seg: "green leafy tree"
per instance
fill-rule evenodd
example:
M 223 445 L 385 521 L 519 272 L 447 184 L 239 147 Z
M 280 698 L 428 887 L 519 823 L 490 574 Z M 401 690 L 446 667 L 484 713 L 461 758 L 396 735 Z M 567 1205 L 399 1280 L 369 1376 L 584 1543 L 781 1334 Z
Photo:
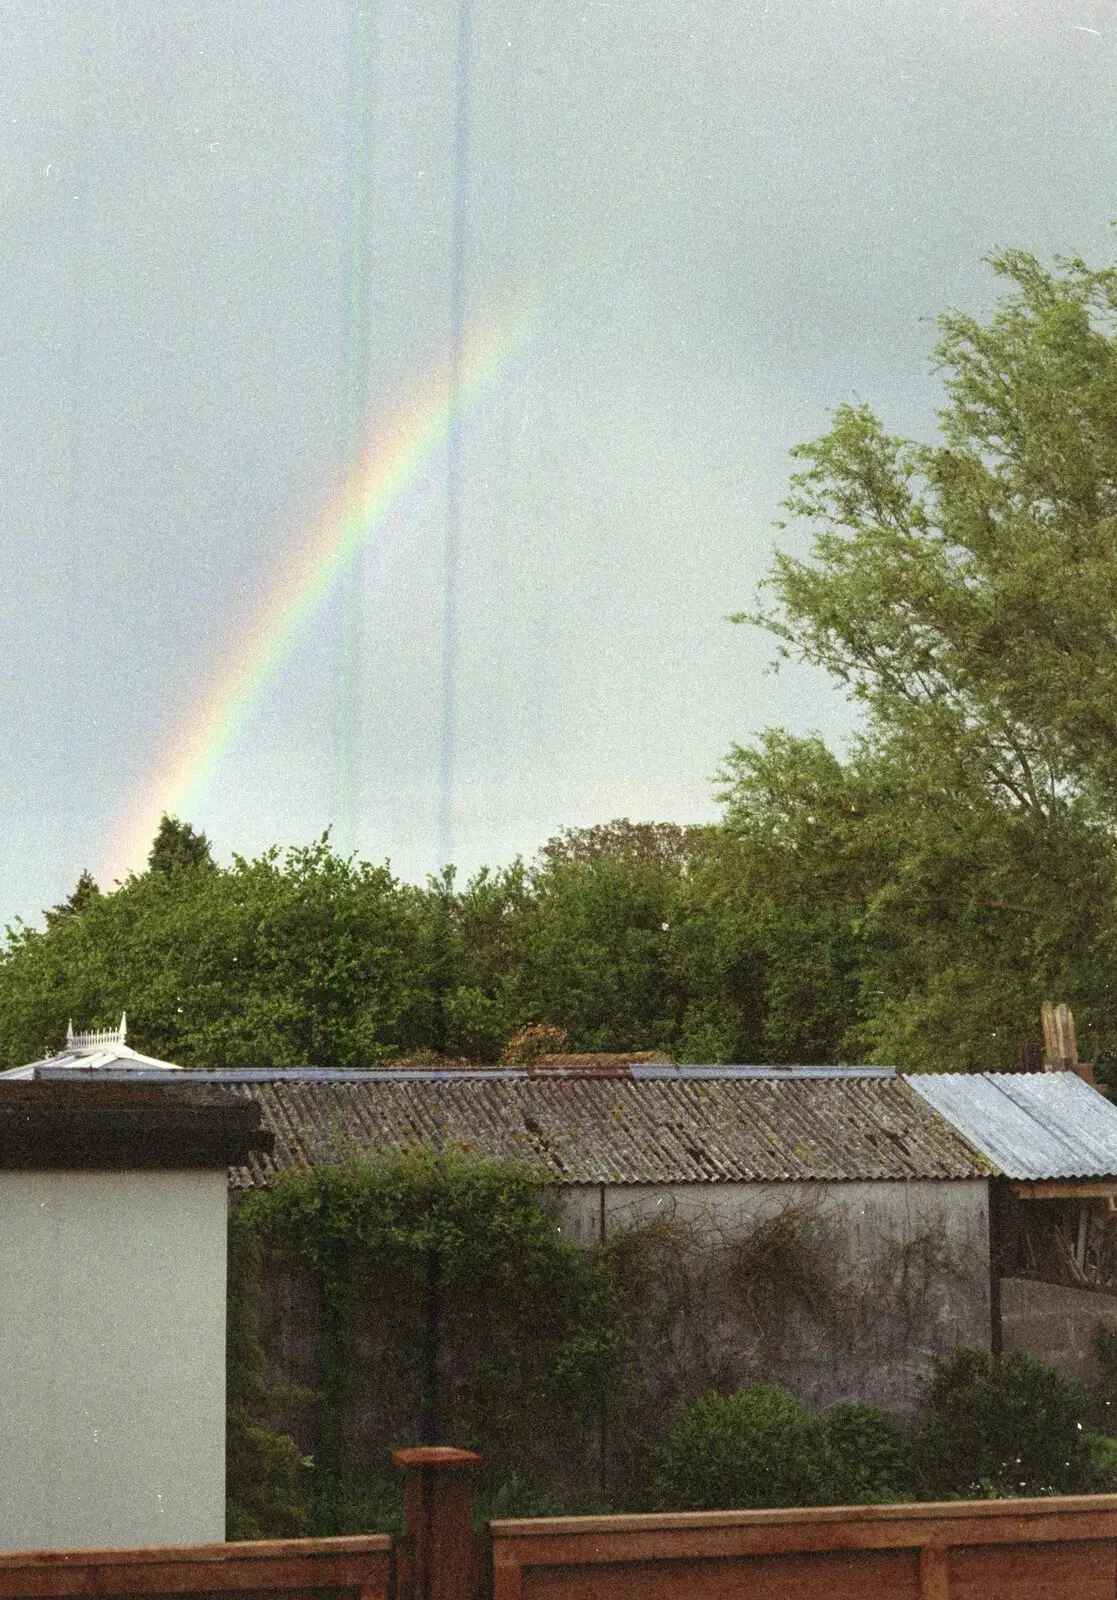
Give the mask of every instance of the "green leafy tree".
M 44 911 L 44 918 L 48 926 L 64 918 L 79 916 L 101 897 L 101 891 L 89 870 L 83 870 L 73 890 L 66 900 L 51 908 Z
M 131 877 L 113 894 L 88 897 L 80 912 L 53 917 L 45 929 L 15 928 L 0 959 L 0 1053 L 12 1065 L 58 1048 L 67 1017 L 108 1026 L 127 1008 L 132 1036 L 141 1048 L 186 1065 L 218 1067 L 363 1066 L 429 1045 L 435 1012 L 430 953 L 424 938 L 425 901 L 420 892 L 398 884 L 386 868 L 344 861 L 323 840 L 280 857 L 277 851 L 221 869 L 200 857 Z
M 1048 814 L 1082 793 L 1113 816 L 1117 750 L 1117 272 L 1066 259 L 1049 271 L 1024 251 L 1008 251 L 989 260 L 1009 289 L 986 325 L 960 312 L 943 316 L 937 358 L 946 391 L 938 444 L 926 445 L 889 436 L 867 406 L 840 406 L 829 434 L 794 452 L 809 465 L 793 478 L 787 509 L 815 529 L 811 560 L 778 555 L 770 584 L 775 603 L 754 617 L 779 636 L 787 650 L 835 675 L 869 710 L 874 726 L 924 747 L 947 747 L 1008 803 Z
M 212 868 L 214 864 L 208 838 L 204 833 L 196 831 L 190 824 L 164 813 L 148 857 L 148 871 L 171 877 L 184 870 L 201 867 Z
M 893 438 L 866 406 L 840 406 L 826 435 L 794 452 L 805 466 L 793 476 L 787 510 L 813 533 L 810 554 L 778 555 L 761 609 L 741 618 L 772 630 L 784 654 L 826 669 L 864 710 L 864 731 L 841 763 L 817 743 L 773 735 L 728 761 L 727 822 L 748 843 L 767 973 L 766 1034 L 783 1039 L 795 1014 L 808 1048 L 924 1066 L 1007 1066 L 1026 1016 L 1055 988 L 1074 1003 L 1097 1057 L 1117 1053 L 1111 998 L 1115 826 L 1117 569 L 1117 273 L 1065 259 L 1049 270 L 1022 251 L 990 258 L 1006 292 L 987 323 L 957 312 L 943 317 L 937 355 L 946 395 L 937 443 Z

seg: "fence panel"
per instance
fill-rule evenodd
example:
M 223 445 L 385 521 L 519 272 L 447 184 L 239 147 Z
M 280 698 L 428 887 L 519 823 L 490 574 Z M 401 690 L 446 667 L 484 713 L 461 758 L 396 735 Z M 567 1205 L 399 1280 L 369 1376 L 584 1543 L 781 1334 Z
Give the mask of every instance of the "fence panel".
M 1117 1600 L 1117 1495 L 1015 1501 L 702 1513 L 626 1517 L 505 1520 L 492 1522 L 493 1600 L 675 1600 L 967 1600 Z
M 347 1600 L 394 1600 L 393 1543 L 388 1535 L 109 1550 L 0 1551 L 0 1597 L 93 1596 L 142 1596 L 189 1595 L 198 1600 L 236 1595 L 239 1600 L 305 1600 L 335 1596 Z

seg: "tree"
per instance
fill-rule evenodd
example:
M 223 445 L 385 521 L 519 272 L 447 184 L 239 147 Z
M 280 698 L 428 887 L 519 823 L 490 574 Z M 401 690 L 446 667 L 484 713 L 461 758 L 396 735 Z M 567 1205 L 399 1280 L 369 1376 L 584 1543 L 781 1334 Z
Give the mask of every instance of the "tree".
M 670 822 L 633 822 L 627 818 L 619 818 L 587 827 L 563 829 L 540 848 L 539 857 L 545 868 L 572 862 L 586 864 L 605 858 L 627 860 L 636 865 L 663 865 L 688 867 L 708 850 L 713 828 L 700 825 L 682 825 Z
M 939 443 L 928 445 L 888 436 L 867 406 L 840 405 L 829 433 L 793 453 L 810 465 L 794 476 L 786 507 L 815 529 L 811 560 L 779 554 L 769 584 L 775 603 L 745 618 L 771 629 L 789 652 L 829 670 L 867 708 L 872 727 L 908 747 L 950 747 L 962 768 L 973 769 L 1007 803 L 1049 814 L 1073 797 L 1089 796 L 1109 820 L 1117 815 L 1117 291 L 1117 269 L 1092 270 L 1079 260 L 1060 260 L 1051 272 L 1023 251 L 990 257 L 993 270 L 1012 287 L 987 325 L 956 311 L 943 317 L 937 355 L 947 394 Z
M 148 856 L 148 871 L 170 877 L 183 870 L 198 867 L 210 867 L 214 865 L 207 835 L 195 830 L 190 824 L 164 813 L 161 818 L 157 833 Z
M 60 919 L 80 915 L 101 896 L 101 891 L 92 875 L 87 869 L 83 869 L 74 888 L 66 900 L 49 909 L 45 910 L 43 914 L 48 926 Z
M 386 868 L 341 860 L 324 840 L 281 856 L 277 850 L 222 870 L 197 849 L 191 862 L 169 851 L 163 865 L 130 877 L 114 893 L 87 897 L 81 912 L 49 918 L 45 930 L 17 926 L 0 956 L 0 1059 L 15 1065 L 59 1047 L 68 1017 L 108 1026 L 127 1008 L 131 1035 L 143 1050 L 188 1066 L 272 1068 L 369 1065 L 429 1044 L 434 1010 L 429 954 L 423 938 L 423 894 L 398 884 Z M 179 824 L 161 829 L 152 856 L 169 837 L 173 846 Z
M 1117 1049 L 1110 999 L 1117 794 L 1117 272 L 1062 259 L 1050 271 L 1022 251 L 989 258 L 1007 290 L 987 323 L 954 311 L 943 318 L 936 359 L 947 391 L 937 443 L 891 437 L 867 406 L 840 405 L 826 435 L 794 452 L 807 465 L 793 476 L 786 507 L 814 536 L 809 558 L 778 554 L 760 609 L 737 619 L 762 624 L 779 638 L 781 653 L 825 668 L 864 709 L 864 731 L 840 763 L 819 744 L 772 737 L 728 760 L 727 821 L 751 846 L 767 912 L 769 1029 L 784 1010 L 779 985 L 802 996 L 809 971 L 828 1002 L 833 1045 L 909 1065 L 1007 1065 L 1023 1019 L 1054 985 L 1073 998 L 1102 1051 Z M 775 885 L 782 880 L 786 924 L 775 926 Z

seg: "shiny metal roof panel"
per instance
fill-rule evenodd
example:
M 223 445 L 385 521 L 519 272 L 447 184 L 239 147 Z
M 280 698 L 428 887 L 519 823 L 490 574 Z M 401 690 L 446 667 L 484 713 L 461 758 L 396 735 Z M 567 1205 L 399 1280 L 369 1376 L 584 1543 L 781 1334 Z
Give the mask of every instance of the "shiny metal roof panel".
M 1095 1089 L 1071 1072 L 1024 1074 L 911 1074 L 904 1080 L 995 1165 L 1003 1176 L 1020 1181 L 1052 1180 L 1117 1176 L 1117 1108 Z

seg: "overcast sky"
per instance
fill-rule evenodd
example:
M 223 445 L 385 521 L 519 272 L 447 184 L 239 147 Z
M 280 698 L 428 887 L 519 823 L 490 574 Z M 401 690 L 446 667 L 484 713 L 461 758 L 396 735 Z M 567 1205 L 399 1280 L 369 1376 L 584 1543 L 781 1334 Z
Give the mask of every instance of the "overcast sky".
M 532 294 L 545 311 L 539 334 L 464 426 L 453 856 L 465 871 L 531 852 L 556 829 L 621 816 L 687 821 L 716 815 L 711 779 L 727 747 L 773 722 L 840 738 L 850 714 L 823 681 L 804 673 L 766 676 L 770 642 L 724 619 L 748 602 L 768 563 L 790 446 L 823 430 L 830 407 L 851 396 L 871 401 L 892 429 L 926 435 L 934 425 L 933 318 L 949 304 L 987 311 L 993 286 L 981 255 L 1005 244 L 1112 260 L 1117 198 L 1117 0 L 473 0 L 465 291 L 469 318 L 511 295 Z M 365 0 L 374 39 L 368 103 L 353 104 L 353 0 L 0 0 L 0 624 L 0 919 L 34 916 L 105 855 L 131 801 L 335 482 L 345 456 L 354 151 L 368 139 L 369 189 L 360 259 L 369 315 L 363 365 L 370 425 L 406 401 L 446 351 L 450 312 L 457 0 Z M 440 460 L 359 565 L 359 789 L 350 845 L 415 880 L 436 868 L 446 470 Z M 310 839 L 336 820 L 340 594 L 330 593 L 190 807 L 221 856 Z

